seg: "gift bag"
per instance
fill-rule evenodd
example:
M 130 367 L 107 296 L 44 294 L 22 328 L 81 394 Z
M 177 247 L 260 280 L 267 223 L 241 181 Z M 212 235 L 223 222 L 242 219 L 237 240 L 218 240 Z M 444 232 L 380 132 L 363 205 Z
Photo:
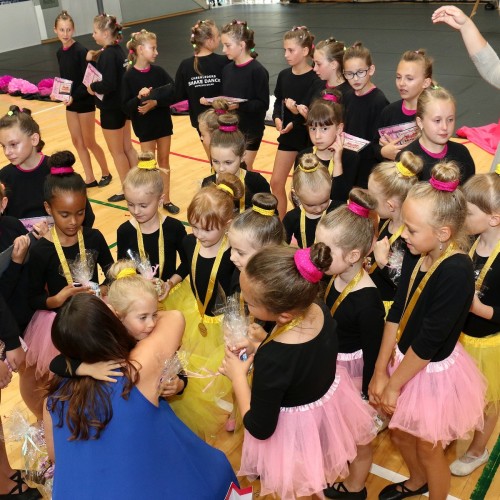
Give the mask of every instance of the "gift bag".
M 236 500 L 240 499 L 245 500 L 252 500 L 253 496 L 253 489 L 251 486 L 246 488 L 241 488 L 237 487 L 234 483 L 231 483 L 230 487 L 226 495 L 225 500 Z

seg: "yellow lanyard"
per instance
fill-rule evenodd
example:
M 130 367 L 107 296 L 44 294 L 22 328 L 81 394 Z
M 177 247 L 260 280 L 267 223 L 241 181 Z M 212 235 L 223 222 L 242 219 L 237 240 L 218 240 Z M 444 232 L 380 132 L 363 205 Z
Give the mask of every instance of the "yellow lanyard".
M 73 285 L 73 281 L 67 260 L 65 256 L 59 239 L 54 225 L 51 229 L 51 233 L 53 242 L 60 262 L 63 270 L 64 275 L 68 285 Z M 77 234 L 80 255 L 80 259 L 83 261 L 86 257 L 84 242 L 83 237 L 82 230 L 80 229 Z
M 488 270 L 490 269 L 494 261 L 500 252 L 500 239 L 496 245 L 492 252 L 488 258 L 479 275 L 476 281 L 475 286 L 476 291 L 480 291 Z M 475 251 L 478 245 L 480 237 L 478 237 L 475 241 L 469 252 L 469 255 L 472 259 Z
M 288 323 L 277 328 L 263 341 L 259 347 L 259 349 L 264 345 L 278 337 L 280 335 L 292 329 L 302 322 L 305 317 L 301 315 Z
M 158 211 L 159 225 L 158 252 L 159 256 L 159 270 L 158 277 L 161 278 L 163 270 L 165 257 L 165 252 L 163 231 L 161 214 Z M 139 223 L 138 222 L 136 227 L 137 233 L 137 237 L 139 252 L 141 259 L 146 259 L 147 257 L 145 252 L 143 238 Z
M 305 211 L 302 207 L 301 209 L 300 220 L 300 232 L 302 247 L 300 248 L 308 248 L 308 244 L 306 234 L 306 215 Z M 320 220 L 325 216 L 326 212 L 326 209 L 321 216 Z M 315 241 L 312 242 L 315 243 Z
M 226 249 L 227 243 L 227 235 L 224 235 L 216 256 L 210 275 L 204 303 L 202 305 L 196 285 L 196 269 L 199 252 L 201 246 L 199 240 L 197 242 L 195 248 L 191 267 L 192 283 L 195 291 L 195 295 L 200 316 L 201 316 L 201 321 L 198 326 L 201 334 L 206 337 L 207 333 L 207 329 L 203 322 L 206 310 L 213 294 L 213 292 L 216 280 L 216 276 L 218 272 L 222 258 Z
M 407 296 L 405 302 L 405 307 L 403 315 L 399 323 L 396 335 L 396 342 L 394 349 L 391 363 L 393 364 L 396 350 L 396 346 L 400 339 L 404 331 L 408 321 L 423 290 L 432 275 L 441 263 L 447 258 L 453 255 L 456 251 L 454 243 L 451 243 L 446 250 L 432 265 L 428 270 L 412 296 L 410 301 L 408 302 L 416 277 L 426 256 L 425 254 L 420 258 L 412 273 L 408 287 Z
M 333 178 L 334 164 L 333 154 L 332 157 L 329 161 L 328 170 L 329 173 Z M 314 153 L 317 157 L 317 147 L 315 146 L 313 146 L 313 155 Z M 319 160 L 319 157 L 318 158 Z
M 239 202 L 239 213 L 243 213 L 245 210 L 245 199 L 246 195 L 245 178 L 245 174 L 244 170 L 240 168 L 240 173 L 239 177 L 243 187 L 243 194 Z
M 392 246 L 392 245 L 401 235 L 405 227 L 404 224 L 399 227 L 395 233 L 393 233 L 389 240 L 389 245 Z M 371 275 L 378 266 L 377 262 L 375 261 L 371 266 L 368 272 Z M 389 223 L 389 218 L 383 225 L 381 229 L 380 228 L 380 233 L 382 233 Z
M 363 275 L 363 267 L 361 267 L 357 273 L 352 279 L 346 286 L 334 303 L 330 311 L 333 318 L 336 311 L 342 302 L 353 289 L 357 285 L 361 279 Z M 328 296 L 333 285 L 334 281 L 337 276 L 335 274 L 331 279 L 326 290 L 324 297 L 325 303 Z

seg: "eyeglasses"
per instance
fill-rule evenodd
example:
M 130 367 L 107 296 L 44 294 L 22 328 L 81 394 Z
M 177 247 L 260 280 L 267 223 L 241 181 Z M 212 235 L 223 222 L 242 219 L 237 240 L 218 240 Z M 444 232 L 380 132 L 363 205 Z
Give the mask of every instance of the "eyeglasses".
M 358 78 L 362 78 L 365 77 L 369 70 L 369 68 L 365 69 L 359 70 L 355 72 L 343 72 L 344 77 L 349 80 L 354 78 L 356 75 Z

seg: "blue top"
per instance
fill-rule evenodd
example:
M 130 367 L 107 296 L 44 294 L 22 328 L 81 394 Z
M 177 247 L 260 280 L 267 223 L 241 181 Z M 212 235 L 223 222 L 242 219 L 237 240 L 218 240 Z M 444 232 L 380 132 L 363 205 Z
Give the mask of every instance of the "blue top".
M 195 498 L 201 500 L 223 500 L 232 481 L 237 482 L 233 471 L 224 454 L 202 441 L 177 418 L 165 400 L 160 401 L 159 407 L 154 406 L 134 386 L 127 401 L 121 397 L 124 379 L 109 385 L 114 416 L 98 440 L 68 441 L 70 434 L 66 424 L 57 428 L 58 414 L 52 412 L 55 454 L 57 463 L 54 480 L 53 499 L 92 500 L 97 498 L 135 500 L 139 498 L 166 499 Z M 66 408 L 62 417 L 66 418 Z

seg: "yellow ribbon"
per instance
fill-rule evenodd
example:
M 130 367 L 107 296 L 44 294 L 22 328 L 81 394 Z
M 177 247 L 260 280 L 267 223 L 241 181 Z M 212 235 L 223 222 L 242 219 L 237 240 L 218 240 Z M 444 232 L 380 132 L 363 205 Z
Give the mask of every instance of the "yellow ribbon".
M 392 246 L 392 245 L 401 235 L 405 227 L 404 224 L 399 227 L 395 233 L 393 233 L 389 240 L 389 245 Z M 371 275 L 378 266 L 377 262 L 375 261 L 371 266 L 369 269 L 368 273 Z M 382 234 L 385 228 L 386 228 L 390 221 L 390 219 L 387 219 L 383 225 L 380 230 L 380 234 Z
M 334 303 L 330 311 L 333 318 L 336 311 L 340 305 L 347 296 L 359 282 L 362 278 L 364 271 L 362 266 L 356 274 L 346 286 Z M 328 296 L 333 285 L 334 281 L 337 276 L 335 274 L 331 279 L 325 292 L 324 298 L 325 302 Z
M 275 209 L 264 209 L 255 205 L 252 205 L 252 210 L 262 215 L 267 216 L 274 216 L 275 214 Z
M 405 177 L 413 177 L 417 174 L 414 173 L 406 167 L 404 166 L 402 162 L 397 162 L 395 166 L 399 173 Z
M 155 159 L 150 159 L 152 160 L 140 160 L 138 163 L 138 168 L 146 170 L 153 170 L 158 168 L 157 163 Z
M 232 188 L 224 184 L 219 184 L 216 186 L 218 190 L 219 189 L 224 191 L 228 193 L 233 197 L 234 197 L 234 192 Z
M 301 315 L 286 324 L 276 328 L 264 341 L 260 344 L 259 349 L 264 345 L 268 343 L 276 338 L 280 335 L 294 328 L 304 320 L 304 316 Z
M 318 165 L 312 168 L 304 168 L 300 163 L 298 167 L 298 169 L 306 173 L 312 173 L 318 170 L 319 166 Z
M 499 175 L 500 175 L 500 163 L 498 163 L 495 169 L 495 173 Z
M 488 271 L 491 267 L 494 261 L 500 252 L 500 239 L 496 245 L 492 252 L 488 258 L 479 275 L 476 281 L 475 286 L 476 291 L 480 291 L 482 287 L 485 278 Z M 475 241 L 470 250 L 469 255 L 472 259 L 474 255 L 476 249 L 479 242 L 480 236 Z
M 334 163 L 333 154 L 332 157 L 329 162 L 328 169 L 330 176 L 333 176 L 334 167 Z M 313 148 L 313 155 L 314 153 L 317 157 L 317 148 L 315 145 Z M 319 160 L 319 157 L 318 158 Z
M 163 230 L 162 221 L 162 216 L 158 211 L 159 225 L 158 252 L 159 256 L 159 266 L 158 277 L 161 278 L 163 270 L 165 257 L 165 251 Z M 144 247 L 143 238 L 139 223 L 137 223 L 136 232 L 137 230 L 137 237 L 139 252 L 141 259 L 147 258 L 147 256 Z
M 201 319 L 201 324 L 203 324 L 206 310 L 212 297 L 217 275 L 223 255 L 226 249 L 228 239 L 226 234 L 223 238 L 217 253 L 210 275 L 204 303 L 202 305 L 196 285 L 196 272 L 197 262 L 201 245 L 198 239 L 197 240 L 193 256 L 191 267 L 192 284 L 194 289 L 198 308 Z
M 125 278 L 130 276 L 134 276 L 138 274 L 134 268 L 124 268 L 117 274 L 116 279 L 117 280 Z
M 67 260 L 65 256 L 58 236 L 54 225 L 51 229 L 51 233 L 53 242 L 66 279 L 68 285 L 73 285 L 74 282 L 71 274 Z M 77 235 L 80 255 L 80 259 L 83 261 L 86 257 L 85 249 L 82 231 L 83 230 L 79 229 Z
M 240 173 L 239 177 L 243 187 L 243 194 L 239 201 L 239 212 L 242 213 L 245 211 L 245 188 L 245 172 L 244 170 L 240 168 Z M 234 197 L 234 192 L 233 195 Z

